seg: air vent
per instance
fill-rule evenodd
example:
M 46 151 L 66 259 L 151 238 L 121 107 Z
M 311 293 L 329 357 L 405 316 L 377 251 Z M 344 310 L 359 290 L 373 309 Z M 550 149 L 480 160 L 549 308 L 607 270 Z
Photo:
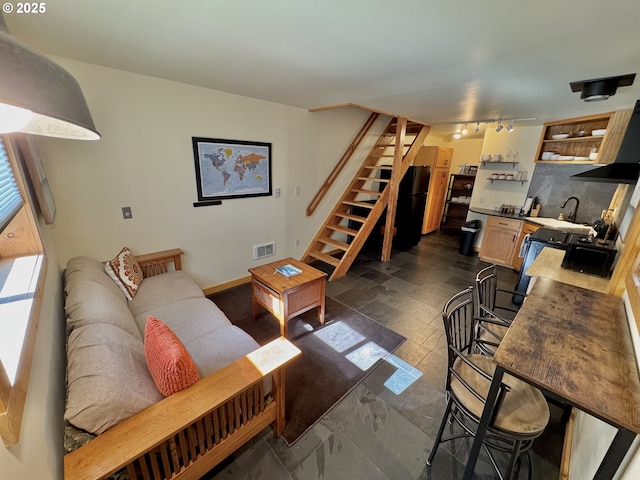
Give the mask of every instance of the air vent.
M 259 245 L 255 245 L 253 248 L 253 259 L 255 260 L 274 255 L 275 253 L 275 242 L 272 242 Z

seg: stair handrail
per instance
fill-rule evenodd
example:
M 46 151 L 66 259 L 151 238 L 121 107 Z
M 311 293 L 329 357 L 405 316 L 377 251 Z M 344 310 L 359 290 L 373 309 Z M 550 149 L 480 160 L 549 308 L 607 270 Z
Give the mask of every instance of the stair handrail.
M 311 216 L 333 184 L 369 130 L 380 114 L 376 112 L 372 112 L 368 119 L 343 154 L 341 158 L 328 176 L 315 195 L 306 209 L 306 216 Z

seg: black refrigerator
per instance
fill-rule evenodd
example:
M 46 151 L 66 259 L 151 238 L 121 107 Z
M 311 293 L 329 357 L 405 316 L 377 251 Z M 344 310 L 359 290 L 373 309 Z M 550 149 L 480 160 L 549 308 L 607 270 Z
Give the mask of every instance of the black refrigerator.
M 422 235 L 422 228 L 428 194 L 431 166 L 413 166 L 408 169 L 399 186 L 398 199 L 396 209 L 395 224 L 396 232 L 393 242 L 395 248 L 403 250 L 409 249 L 419 243 Z M 381 170 L 382 178 L 390 178 L 391 171 Z

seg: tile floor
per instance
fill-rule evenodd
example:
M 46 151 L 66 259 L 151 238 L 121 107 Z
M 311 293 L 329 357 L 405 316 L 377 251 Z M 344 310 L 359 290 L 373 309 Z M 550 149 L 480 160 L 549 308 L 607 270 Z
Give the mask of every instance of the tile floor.
M 214 480 L 311 480 L 321 479 L 438 480 L 461 479 L 470 442 L 464 440 L 442 444 L 430 469 L 424 467 L 445 406 L 446 342 L 440 314 L 445 301 L 472 282 L 477 271 L 487 265 L 476 258 L 458 254 L 458 238 L 435 233 L 423 236 L 419 245 L 407 251 L 394 251 L 390 262 L 382 263 L 374 252 L 361 253 L 348 274 L 343 278 L 327 283 L 327 295 L 355 309 L 408 338 L 394 354 L 424 374 L 398 396 L 383 385 L 397 367 L 383 362 L 352 392 L 291 448 L 274 436 L 270 427 L 203 478 Z M 531 453 L 535 480 L 557 479 L 562 445 L 563 428 L 560 419 L 561 411 L 551 404 L 552 419 L 545 433 L 536 442 Z M 498 478 L 485 455 L 481 454 L 475 472 L 479 480 Z M 500 267 L 501 286 L 511 289 L 515 283 L 516 272 Z M 519 478 L 527 478 L 524 467 Z

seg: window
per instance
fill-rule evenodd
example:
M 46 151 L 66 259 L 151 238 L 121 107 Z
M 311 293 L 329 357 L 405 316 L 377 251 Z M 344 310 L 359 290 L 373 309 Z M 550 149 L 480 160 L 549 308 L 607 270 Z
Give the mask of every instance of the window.
M 2 136 L 0 140 L 0 436 L 5 445 L 9 446 L 18 443 L 28 385 L 46 273 L 46 259 L 40 238 L 36 220 L 19 166 L 23 159 L 18 157 L 16 153 L 25 153 L 15 148 L 17 140 L 23 143 L 24 137 Z M 37 154 L 35 149 L 28 154 Z
M 18 212 L 24 203 L 15 179 L 2 139 L 0 139 L 0 234 Z

